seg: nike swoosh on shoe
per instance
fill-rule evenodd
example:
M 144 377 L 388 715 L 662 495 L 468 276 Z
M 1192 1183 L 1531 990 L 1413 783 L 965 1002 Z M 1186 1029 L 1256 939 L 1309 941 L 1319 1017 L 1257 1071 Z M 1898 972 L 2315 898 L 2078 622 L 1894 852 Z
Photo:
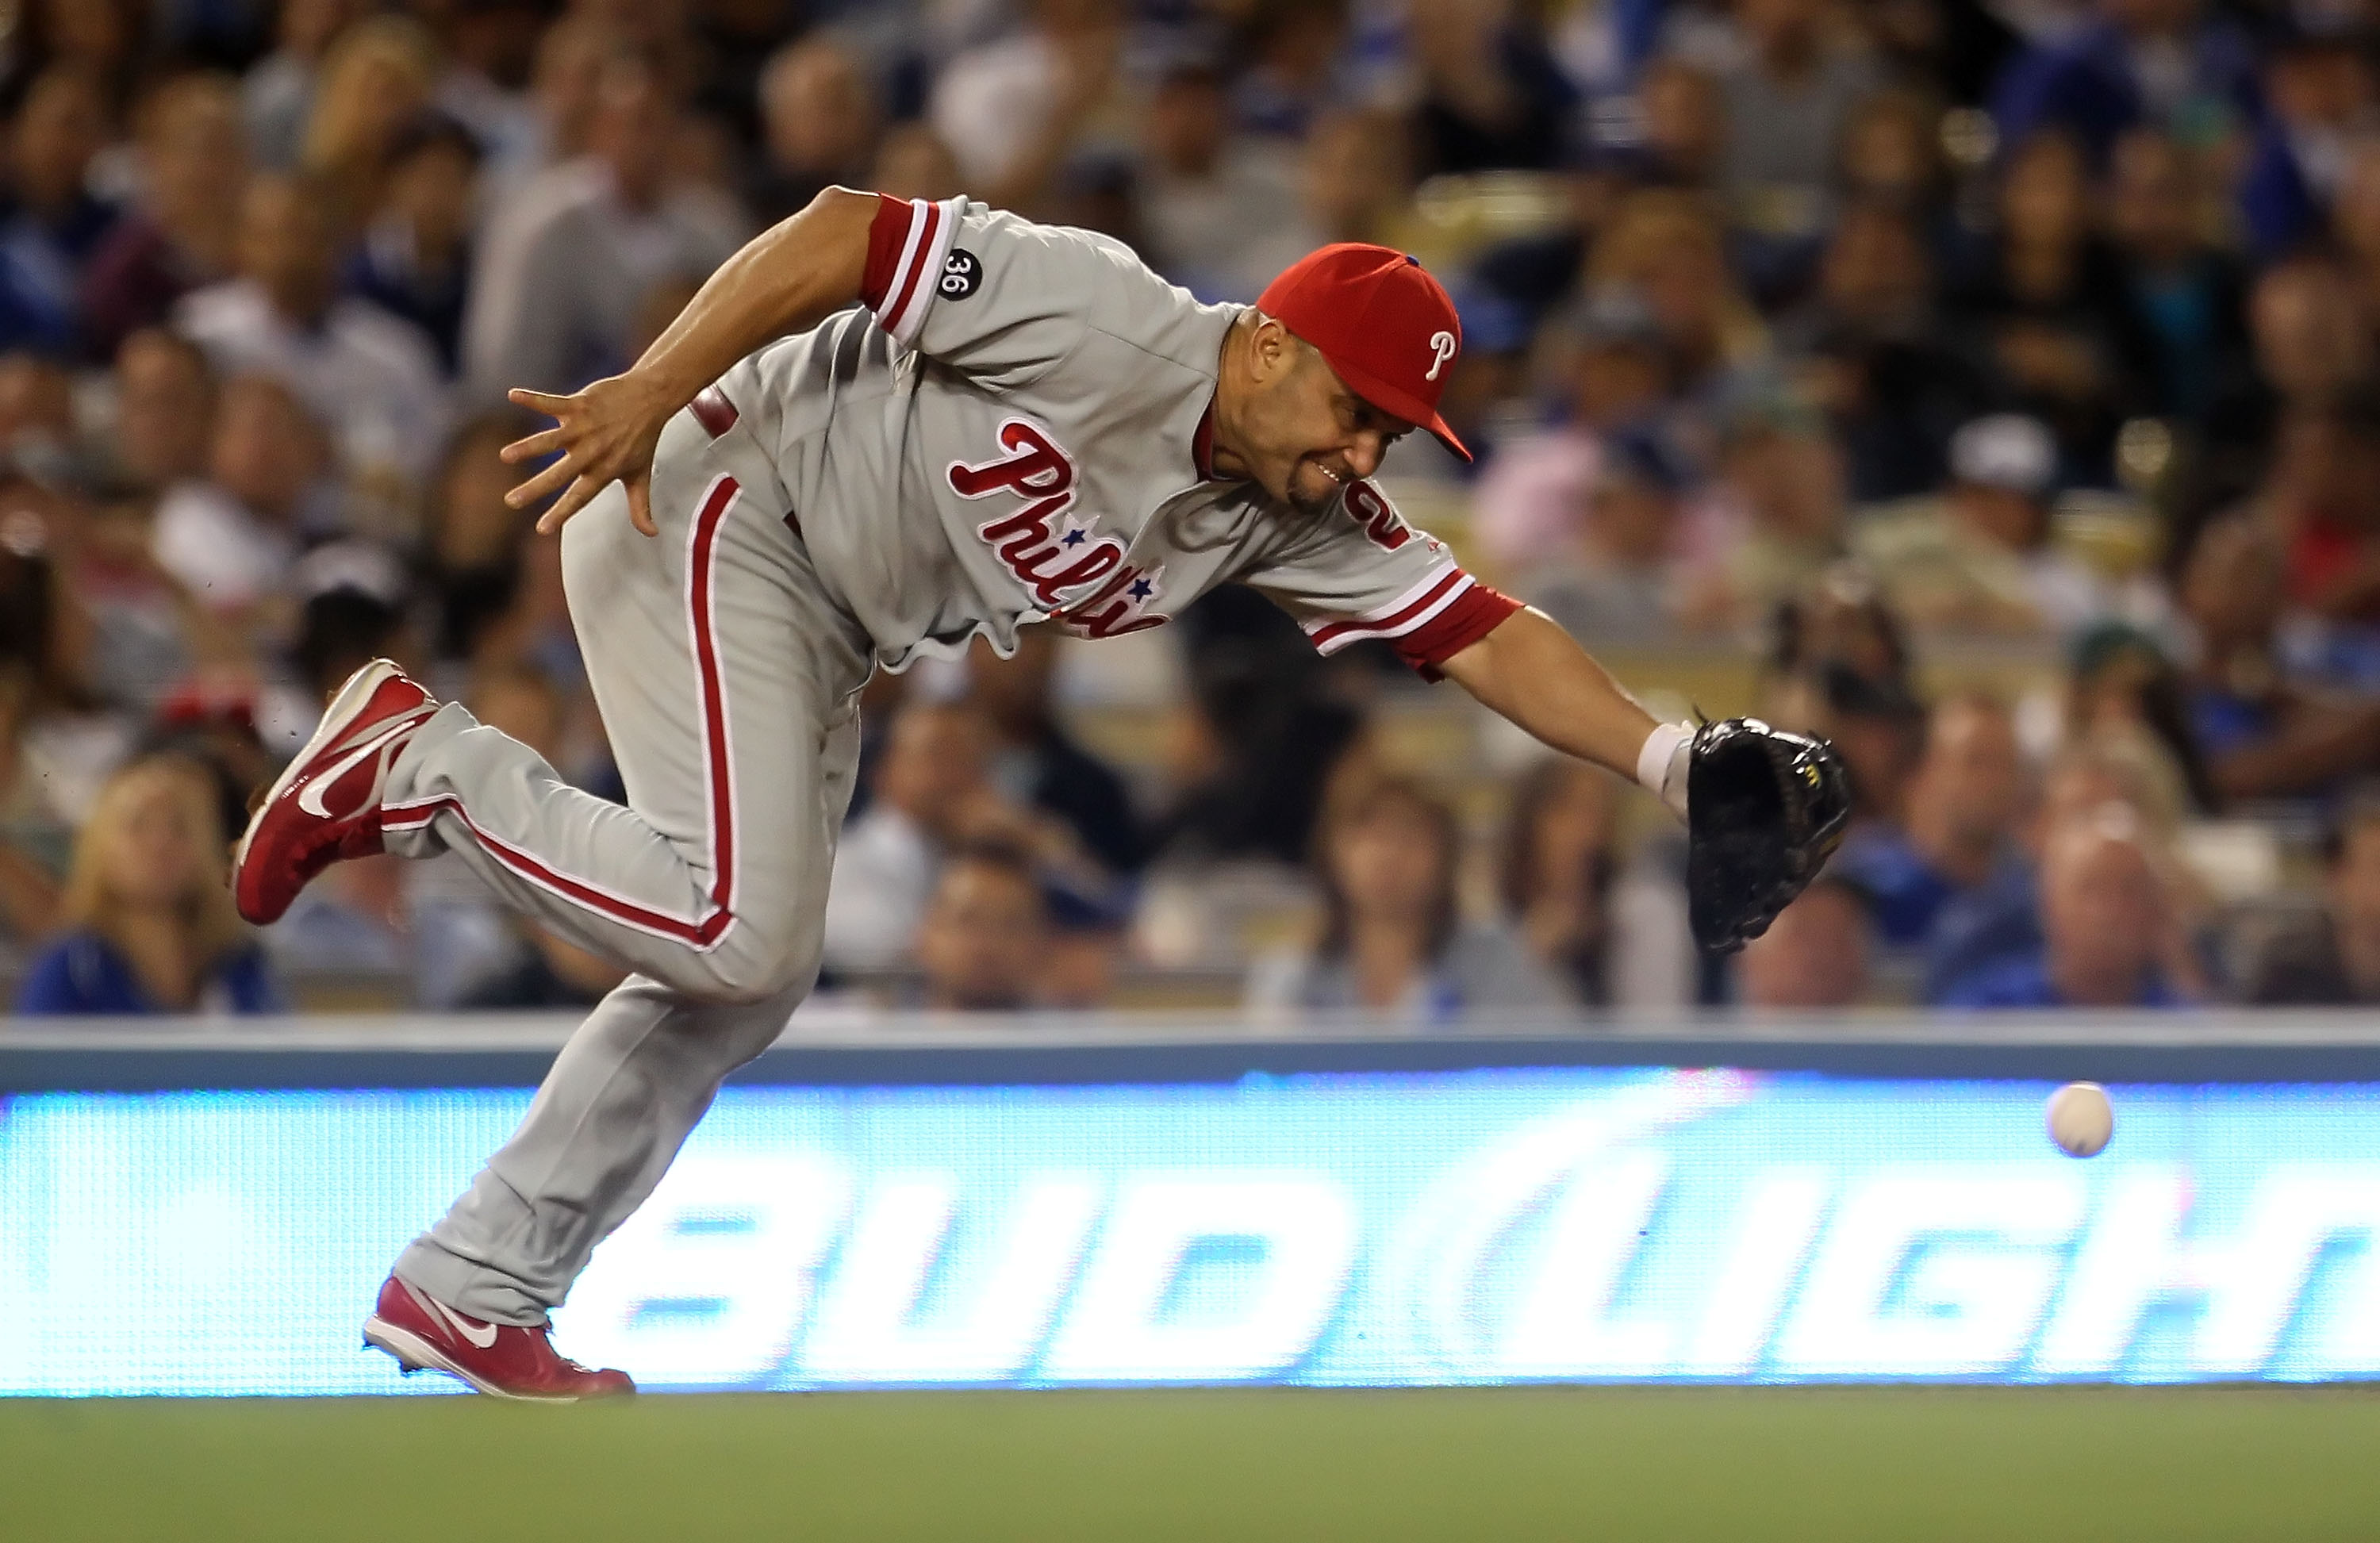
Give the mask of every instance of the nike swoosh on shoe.
M 473 1321 L 440 1302 L 416 1292 L 416 1296 L 460 1337 L 474 1346 L 483 1350 L 493 1347 L 499 1332 L 499 1326 L 493 1323 L 481 1323 L 474 1327 Z
M 385 722 L 370 726 L 361 743 L 348 742 L 355 747 L 332 767 L 310 780 L 298 790 L 296 801 L 301 810 L 321 819 L 344 818 L 377 807 L 387 780 L 395 747 L 390 742 L 408 733 L 434 711 L 434 708 L 409 712 L 393 723 Z M 382 755 L 370 791 L 361 802 L 346 816 L 334 816 L 323 801 L 323 793 L 360 762 L 377 751 Z

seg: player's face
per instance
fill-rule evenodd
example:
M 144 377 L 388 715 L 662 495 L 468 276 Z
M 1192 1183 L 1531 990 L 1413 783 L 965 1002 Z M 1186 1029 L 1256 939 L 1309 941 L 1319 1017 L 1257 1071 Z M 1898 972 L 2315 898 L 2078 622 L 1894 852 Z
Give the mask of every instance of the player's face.
M 1373 475 L 1389 447 L 1413 427 L 1372 406 L 1342 383 L 1318 351 L 1301 343 L 1298 365 L 1281 379 L 1263 430 L 1269 452 L 1256 458 L 1252 469 L 1267 492 L 1311 514 L 1329 507 L 1348 483 Z

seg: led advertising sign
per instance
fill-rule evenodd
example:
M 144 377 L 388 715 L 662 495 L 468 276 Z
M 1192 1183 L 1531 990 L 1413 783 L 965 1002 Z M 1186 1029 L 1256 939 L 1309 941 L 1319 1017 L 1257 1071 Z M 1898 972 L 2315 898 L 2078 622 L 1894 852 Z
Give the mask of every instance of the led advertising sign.
M 578 1360 L 625 1367 L 649 1388 L 787 1389 L 905 1385 L 1429 1384 L 1557 1379 L 1770 1381 L 1893 1379 L 2164 1381 L 2380 1377 L 2380 1088 L 2361 1086 L 2117 1087 L 2115 1142 L 2089 1162 L 2060 1155 L 2041 1129 L 2046 1083 L 1865 1081 L 1805 1075 L 1567 1069 L 1278 1077 L 1219 1086 L 731 1087 L 650 1204 L 604 1245 L 557 1320 L 557 1343 Z M 526 1091 L 356 1091 L 24 1096 L 0 1103 L 0 1393 L 348 1393 L 446 1387 L 358 1349 L 358 1327 L 390 1258 L 454 1197 L 527 1107 Z

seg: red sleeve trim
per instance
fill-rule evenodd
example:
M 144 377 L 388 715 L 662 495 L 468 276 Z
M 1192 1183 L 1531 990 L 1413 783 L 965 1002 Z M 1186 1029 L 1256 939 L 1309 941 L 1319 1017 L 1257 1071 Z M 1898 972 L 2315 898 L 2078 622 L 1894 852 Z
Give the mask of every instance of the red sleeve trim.
M 1421 628 L 1475 583 L 1463 572 L 1449 563 L 1403 596 L 1377 611 L 1335 621 L 1314 620 L 1304 625 L 1317 650 L 1327 655 L 1353 643 L 1370 638 L 1396 638 Z
M 863 279 L 862 299 L 870 310 L 882 313 L 896 277 L 900 261 L 917 209 L 911 201 L 879 194 L 880 205 L 869 229 L 868 260 Z
M 1443 678 L 1436 666 L 1488 635 L 1523 607 L 1518 601 L 1475 580 L 1453 602 L 1422 626 L 1391 640 L 1401 657 L 1429 681 Z

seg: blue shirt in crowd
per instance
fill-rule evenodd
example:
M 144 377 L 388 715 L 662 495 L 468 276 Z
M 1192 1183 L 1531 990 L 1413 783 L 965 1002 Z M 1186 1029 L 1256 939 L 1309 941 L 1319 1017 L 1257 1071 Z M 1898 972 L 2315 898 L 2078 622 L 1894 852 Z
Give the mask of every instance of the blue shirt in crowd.
M 2033 870 L 2022 857 L 2011 850 L 1984 883 L 1951 896 L 1937 911 L 1925 947 L 1923 1001 L 1939 1004 L 1961 982 L 1995 965 L 2037 953 L 2044 945 Z
M 1870 916 L 1883 942 L 1906 947 L 1925 942 L 1942 907 L 1956 893 L 1955 886 L 1919 854 L 1903 832 L 1889 827 L 1869 826 L 1852 833 L 1831 863 L 1829 875 L 1850 883 L 1865 898 Z
M 1938 1006 L 1973 1009 L 2043 1009 L 2072 1006 L 2058 992 L 2048 973 L 2046 951 L 1992 965 L 1955 984 L 1939 998 Z M 2154 971 L 2144 978 L 2140 990 L 2131 1006 L 2158 1010 L 2184 1005 Z
M 128 961 L 97 932 L 80 929 L 62 936 L 33 960 L 20 987 L 14 1010 L 26 1015 L 104 1014 L 139 1015 L 166 1012 L 150 998 Z M 285 1010 L 268 972 L 261 950 L 250 944 L 219 959 L 200 986 L 198 1012 L 266 1014 Z

